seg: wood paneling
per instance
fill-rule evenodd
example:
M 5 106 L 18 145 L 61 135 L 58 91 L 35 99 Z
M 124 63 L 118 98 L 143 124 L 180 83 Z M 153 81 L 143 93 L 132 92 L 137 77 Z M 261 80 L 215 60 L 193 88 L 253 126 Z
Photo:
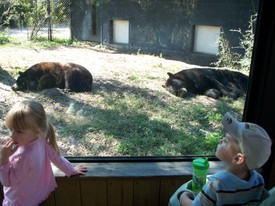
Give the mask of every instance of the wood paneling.
M 59 206 L 63 205 L 70 206 L 82 205 L 81 202 L 81 196 L 80 183 L 79 178 L 72 178 L 65 177 L 61 178 L 57 178 L 57 182 L 58 186 L 56 190 L 55 191 L 55 205 Z
M 82 204 L 84 206 L 106 206 L 108 205 L 107 192 L 107 182 L 106 178 L 82 178 L 84 179 L 80 181 L 81 188 Z
M 135 180 L 134 181 L 134 201 L 133 206 L 159 206 L 159 202 L 160 186 L 160 178 L 139 178 Z
M 170 198 L 173 195 L 177 188 L 178 188 L 183 184 L 191 179 L 191 176 L 187 177 L 180 177 L 164 179 L 161 180 L 160 190 L 159 201 L 159 206 L 167 206 Z
M 76 206 L 80 205 L 85 206 L 167 206 L 169 200 L 171 196 L 176 190 L 180 186 L 190 179 L 190 176 L 185 176 L 181 177 L 168 177 L 163 178 L 159 177 L 149 178 L 98 178 L 90 177 L 92 178 L 75 178 L 71 179 L 66 177 L 57 177 L 58 187 L 49 197 L 44 203 L 45 206 L 57 206 L 64 205 L 69 206 L 73 205 Z
M 172 162 L 107 162 L 103 163 L 97 162 L 84 164 L 89 168 L 87 174 L 85 175 L 70 178 L 64 177 L 64 174 L 57 169 L 54 169 L 57 179 L 58 187 L 56 191 L 49 197 L 45 203 L 46 206 L 74 205 L 93 206 L 166 206 L 171 196 L 177 189 L 180 186 L 191 179 L 192 171 L 193 171 L 191 162 L 177 162 Z M 223 168 L 223 165 L 218 161 L 211 161 L 210 164 L 209 174 L 215 173 Z
M 133 189 L 134 187 L 133 183 L 133 179 L 128 179 L 130 178 L 124 179 L 120 179 L 122 178 L 118 179 L 112 179 L 108 180 L 108 205 L 117 206 L 126 206 L 133 205 Z

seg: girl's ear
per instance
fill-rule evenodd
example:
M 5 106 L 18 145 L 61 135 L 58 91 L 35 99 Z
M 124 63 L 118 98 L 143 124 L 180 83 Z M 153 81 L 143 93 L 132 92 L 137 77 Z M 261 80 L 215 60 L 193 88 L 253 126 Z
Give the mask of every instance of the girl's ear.
M 244 155 L 241 153 L 237 153 L 237 155 L 233 157 L 232 163 L 235 164 L 240 164 L 244 163 L 245 159 Z

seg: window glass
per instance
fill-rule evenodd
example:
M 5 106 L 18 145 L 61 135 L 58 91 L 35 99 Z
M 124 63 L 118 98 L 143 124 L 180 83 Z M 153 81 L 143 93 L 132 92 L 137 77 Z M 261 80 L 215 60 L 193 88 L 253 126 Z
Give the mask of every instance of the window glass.
M 182 157 L 190 155 L 214 155 L 216 146 L 223 135 L 221 120 L 225 112 L 229 112 L 238 119 L 242 119 L 253 45 L 259 0 L 232 1 L 228 2 L 212 0 L 193 0 L 181 1 L 177 0 L 157 1 L 138 0 L 78 1 L 48 1 L 50 5 L 43 0 L 36 5 L 23 4 L 19 5 L 10 0 L 0 2 L 0 13 L 3 17 L 0 21 L 0 136 L 1 140 L 8 138 L 9 131 L 5 125 L 5 117 L 9 109 L 14 103 L 26 99 L 35 99 L 43 104 L 51 122 L 56 128 L 58 144 L 64 156 L 72 156 L 153 157 Z M 44 88 L 40 91 L 13 91 L 12 86 L 21 74 L 36 63 L 47 62 L 72 62 L 85 67 L 93 76 L 92 92 L 75 92 L 62 88 Z M 67 75 L 63 77 L 61 73 L 43 77 L 41 81 L 36 75 L 33 81 L 25 80 L 22 84 L 29 88 L 34 84 L 36 89 L 48 84 L 60 83 L 60 87 L 73 83 L 80 88 L 90 79 Z M 35 16 L 30 19 L 23 13 Z M 51 71 L 57 71 L 54 66 Z M 42 12 L 31 14 L 35 11 Z

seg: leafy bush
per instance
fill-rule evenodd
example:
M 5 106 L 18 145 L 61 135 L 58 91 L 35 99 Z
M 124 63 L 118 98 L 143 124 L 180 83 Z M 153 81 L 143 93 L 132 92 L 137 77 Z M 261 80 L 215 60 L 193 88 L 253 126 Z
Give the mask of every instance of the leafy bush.
M 5 44 L 9 42 L 9 36 L 4 32 L 0 32 L 0 45 L 1 45 Z
M 0 28 L 2 24 L 8 27 L 26 27 L 30 28 L 30 40 L 36 39 L 38 34 L 42 27 L 47 24 L 52 26 L 53 22 L 58 23 L 64 23 L 69 18 L 69 14 L 68 10 L 69 8 L 69 4 L 67 4 L 63 1 L 43 0 L 38 1 L 26 0 L 20 0 L 12 1 L 10 0 L 5 3 L 6 9 L 2 12 L 5 14 L 3 19 L 0 20 Z
M 229 47 L 229 42 L 226 38 L 224 32 L 222 31 L 219 38 L 219 48 L 218 57 L 218 61 L 213 63 L 213 65 L 220 67 L 225 67 L 237 69 L 239 65 L 238 63 L 240 58 L 240 55 L 236 53 L 232 52 L 232 50 L 230 46 Z
M 244 33 L 240 29 L 236 30 L 231 30 L 232 32 L 236 32 L 240 34 L 241 34 L 242 38 L 241 37 L 239 45 L 240 46 L 236 47 L 244 51 L 243 54 L 240 54 L 232 51 L 233 48 L 230 47 L 228 41 L 225 36 L 223 30 L 221 33 L 219 40 L 219 44 L 218 61 L 213 63 L 216 66 L 222 67 L 226 67 L 238 70 L 249 70 L 250 68 L 251 59 L 252 55 L 254 38 L 255 24 L 257 18 L 257 14 L 255 14 L 250 16 L 249 25 L 247 29 Z

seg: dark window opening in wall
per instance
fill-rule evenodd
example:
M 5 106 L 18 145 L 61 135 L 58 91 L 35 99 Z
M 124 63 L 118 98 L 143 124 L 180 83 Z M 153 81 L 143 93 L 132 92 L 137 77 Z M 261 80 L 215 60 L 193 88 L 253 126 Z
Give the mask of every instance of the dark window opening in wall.
M 108 33 L 109 37 L 110 44 L 114 43 L 113 38 L 113 32 L 114 34 L 113 29 L 113 20 L 110 20 L 109 23 L 109 35 Z
M 92 5 L 92 35 L 97 35 L 97 12 L 96 14 L 97 10 L 97 1 L 95 0 L 94 1 Z

